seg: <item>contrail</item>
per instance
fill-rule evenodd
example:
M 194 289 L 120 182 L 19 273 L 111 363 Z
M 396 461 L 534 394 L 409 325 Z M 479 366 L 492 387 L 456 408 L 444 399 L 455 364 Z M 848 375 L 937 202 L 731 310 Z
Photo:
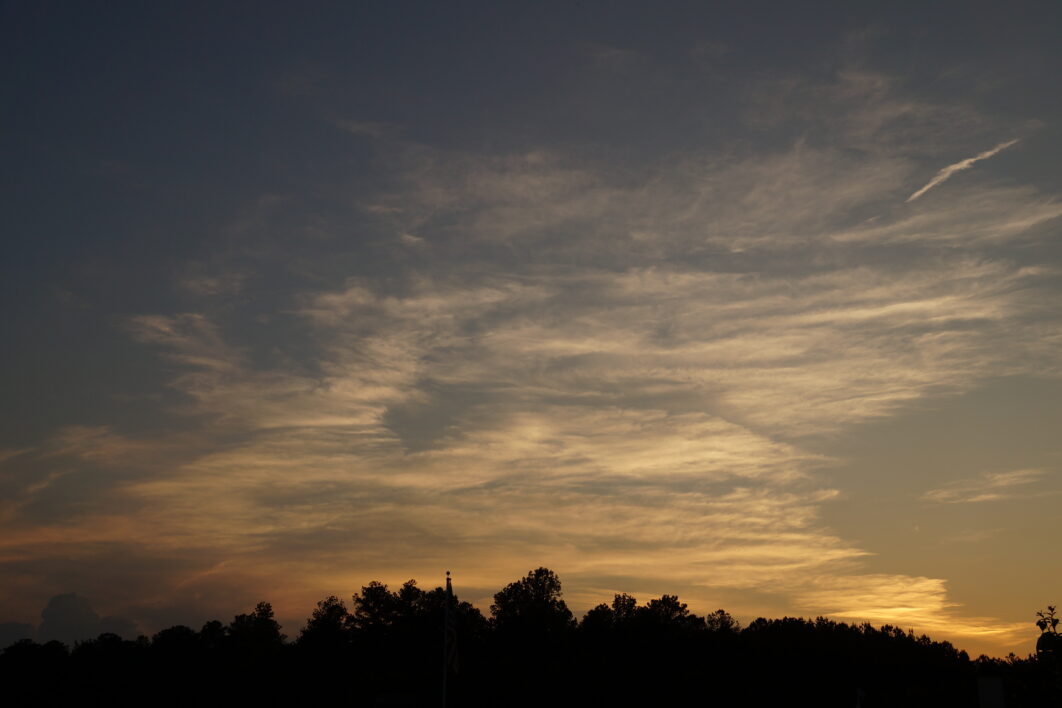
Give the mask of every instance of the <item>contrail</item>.
M 1018 138 L 1000 144 L 971 158 L 966 159 L 941 169 L 927 184 L 915 192 L 906 199 L 905 204 L 914 201 L 931 189 L 950 178 L 955 173 L 970 168 L 974 163 L 991 157 L 1018 142 Z

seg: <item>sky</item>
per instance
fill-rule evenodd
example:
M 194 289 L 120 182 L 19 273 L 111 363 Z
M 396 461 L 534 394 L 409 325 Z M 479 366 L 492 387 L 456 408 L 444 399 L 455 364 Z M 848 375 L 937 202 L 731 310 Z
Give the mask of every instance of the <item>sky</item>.
M 951 641 L 974 655 L 1032 651 L 1035 611 L 1062 600 L 1062 565 L 1055 559 L 1062 466 L 1062 101 L 1059 3 L 642 2 L 0 3 L 0 198 L 2 202 L 0 432 L 0 621 L 9 633 L 61 634 L 62 619 L 130 634 L 231 616 L 267 599 L 293 637 L 318 599 L 349 596 L 371 580 L 435 587 L 451 569 L 458 594 L 486 611 L 495 591 L 540 565 L 556 571 L 577 614 L 624 591 L 643 600 L 675 593 L 700 615 L 724 607 L 742 621 L 788 615 L 896 625 Z

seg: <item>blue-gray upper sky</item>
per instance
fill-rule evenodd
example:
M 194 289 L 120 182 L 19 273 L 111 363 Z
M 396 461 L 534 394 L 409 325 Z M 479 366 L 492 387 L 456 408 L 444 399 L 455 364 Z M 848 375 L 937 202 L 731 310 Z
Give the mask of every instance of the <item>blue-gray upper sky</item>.
M 1031 613 L 1058 598 L 1062 569 L 1044 557 L 1060 530 L 1055 509 L 1062 486 L 1062 291 L 1062 107 L 1059 3 L 340 3 L 0 3 L 3 368 L 0 417 L 0 619 L 35 625 L 49 598 L 75 592 L 100 613 L 147 630 L 244 611 L 259 598 L 274 601 L 292 634 L 315 600 L 376 580 L 433 582 L 450 567 L 465 598 L 485 605 L 492 591 L 534 566 L 554 567 L 573 606 L 584 609 L 623 590 L 644 597 L 675 591 L 701 613 L 723 606 L 739 616 L 813 614 L 912 626 L 975 651 L 1026 651 L 1035 637 Z

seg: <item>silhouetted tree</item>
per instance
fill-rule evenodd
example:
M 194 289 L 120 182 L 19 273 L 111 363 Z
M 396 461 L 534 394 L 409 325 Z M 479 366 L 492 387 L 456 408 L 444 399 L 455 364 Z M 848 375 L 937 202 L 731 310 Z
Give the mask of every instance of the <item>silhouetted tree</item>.
M 236 615 L 228 628 L 228 636 L 237 649 L 241 651 L 264 652 L 278 650 L 286 637 L 280 632 L 280 625 L 275 619 L 271 604 L 267 602 L 259 602 L 251 613 Z
M 218 620 L 212 620 L 205 623 L 200 631 L 200 639 L 205 649 L 209 651 L 216 651 L 221 649 L 226 643 L 228 636 L 228 629 Z
M 543 567 L 529 572 L 526 577 L 510 584 L 494 595 L 494 602 L 490 607 L 494 626 L 499 632 L 554 633 L 559 634 L 575 628 L 575 619 L 562 598 L 561 582 L 554 572 Z
M 178 658 L 193 656 L 201 651 L 201 641 L 199 633 L 189 627 L 182 625 L 178 625 L 162 630 L 154 635 L 151 641 L 151 648 L 153 652 L 165 655 L 172 661 Z
M 649 626 L 672 631 L 692 631 L 704 628 L 704 622 L 702 618 L 690 613 L 686 604 L 679 601 L 678 596 L 665 594 L 658 599 L 651 600 L 635 615 Z
M 577 627 L 563 599 L 558 577 L 541 567 L 500 590 L 493 600 L 491 622 L 467 602 L 454 602 L 461 671 L 451 675 L 450 706 L 595 705 L 813 705 L 851 708 L 859 695 L 862 706 L 975 706 L 979 679 L 1003 688 L 1008 705 L 1062 705 L 1062 683 L 1055 655 L 970 659 L 952 645 L 892 625 L 846 624 L 823 618 L 756 619 L 743 629 L 722 609 L 700 619 L 676 595 L 664 595 L 641 606 L 634 597 L 623 593 L 587 612 Z M 412 579 L 393 592 L 377 581 L 360 589 L 351 612 L 335 595 L 318 602 L 295 644 L 285 644 L 269 603 L 259 603 L 251 613 L 236 616 L 229 625 L 208 621 L 199 632 L 180 625 L 131 641 L 106 633 L 68 648 L 57 642 L 18 641 L 0 652 L 0 701 L 7 705 L 405 705 L 431 705 L 440 699 L 446 593 L 442 587 L 424 591 Z M 1038 615 L 1041 633 L 1054 635 L 1053 608 Z
M 1059 618 L 1056 617 L 1056 607 L 1050 604 L 1045 611 L 1037 611 L 1036 615 L 1039 619 L 1035 622 L 1041 633 L 1036 644 L 1036 651 L 1038 656 L 1045 661 L 1049 660 L 1056 661 L 1062 660 L 1062 636 L 1058 632 Z
M 350 642 L 350 615 L 343 601 L 333 595 L 319 602 L 301 632 L 298 641 L 302 647 L 317 651 L 340 650 Z
M 609 635 L 615 629 L 615 616 L 613 610 L 608 604 L 601 603 L 587 612 L 579 623 L 579 627 L 581 631 L 595 635 Z
M 393 624 L 399 614 L 398 597 L 393 593 L 389 591 L 387 585 L 372 580 L 367 586 L 363 586 L 360 593 L 353 595 L 353 610 L 351 624 L 359 630 L 375 632 L 381 631 Z
M 495 594 L 491 610 L 492 639 L 491 662 L 491 678 L 495 682 L 493 690 L 507 697 L 512 705 L 530 705 L 533 695 L 556 694 L 567 689 L 572 682 L 575 647 L 573 641 L 576 621 L 562 598 L 561 582 L 553 571 L 542 567 L 531 571 L 523 578 L 511 583 Z
M 638 609 L 638 604 L 636 598 L 626 593 L 619 593 L 614 596 L 611 607 L 614 614 L 615 622 L 619 625 L 632 621 L 636 616 Z
M 1041 633 L 1057 633 L 1057 628 L 1060 620 L 1056 617 L 1056 607 L 1052 605 L 1048 605 L 1046 611 L 1037 611 L 1036 614 L 1039 618 L 1036 622 L 1036 626 L 1041 630 Z
M 719 609 L 705 617 L 705 622 L 706 628 L 710 631 L 717 632 L 732 633 L 740 631 L 740 625 L 729 613 L 722 609 Z

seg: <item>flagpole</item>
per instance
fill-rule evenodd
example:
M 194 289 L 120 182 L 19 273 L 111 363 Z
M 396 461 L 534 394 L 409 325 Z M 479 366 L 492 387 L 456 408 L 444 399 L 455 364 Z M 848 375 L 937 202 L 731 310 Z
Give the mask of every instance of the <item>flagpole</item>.
M 447 695 L 449 666 L 450 642 L 450 626 L 452 621 L 450 616 L 451 608 L 452 588 L 451 584 L 450 571 L 446 570 L 446 587 L 444 613 L 443 620 L 443 653 L 442 702 L 442 708 L 447 708 L 448 704 L 448 699 Z

